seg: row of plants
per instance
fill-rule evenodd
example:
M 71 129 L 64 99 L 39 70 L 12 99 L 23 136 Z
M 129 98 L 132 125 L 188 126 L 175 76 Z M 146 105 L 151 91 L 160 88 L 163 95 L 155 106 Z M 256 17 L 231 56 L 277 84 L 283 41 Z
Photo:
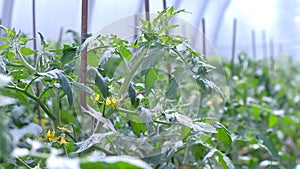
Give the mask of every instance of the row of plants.
M 115 35 L 88 35 L 84 43 L 80 44 L 75 32 L 69 31 L 75 38 L 69 43 L 65 44 L 48 42 L 40 32 L 41 50 L 33 50 L 27 46 L 31 39 L 24 34 L 13 29 L 1 27 L 5 33 L 1 38 L 2 44 L 0 48 L 1 97 L 0 140 L 0 168 L 133 168 L 272 168 L 295 168 L 300 142 L 298 138 L 298 117 L 297 113 L 299 100 L 298 89 L 298 69 L 295 63 L 287 60 L 285 67 L 278 65 L 272 73 L 265 61 L 250 60 L 245 53 L 240 54 L 237 62 L 233 65 L 226 61 L 223 62 L 224 74 L 218 74 L 214 66 L 207 63 L 199 52 L 195 51 L 186 38 L 168 32 L 181 25 L 171 25 L 170 22 L 175 15 L 185 10 L 176 11 L 171 7 L 162 11 L 151 21 L 141 20 L 140 34 L 132 41 L 120 38 Z M 88 49 L 87 84 L 80 83 L 80 54 L 83 49 Z M 222 94 L 223 86 L 213 81 L 212 74 L 227 79 L 227 85 L 230 89 L 230 93 Z M 87 94 L 87 105 L 80 105 L 80 95 L 83 91 Z M 215 116 L 211 114 L 220 114 L 223 116 Z

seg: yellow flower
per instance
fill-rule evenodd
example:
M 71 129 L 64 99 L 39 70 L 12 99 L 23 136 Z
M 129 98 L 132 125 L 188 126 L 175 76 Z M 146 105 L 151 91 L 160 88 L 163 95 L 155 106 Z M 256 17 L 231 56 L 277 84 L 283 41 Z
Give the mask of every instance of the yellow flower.
M 105 101 L 106 105 L 111 106 L 114 110 L 115 108 L 115 104 L 117 104 L 121 101 L 117 99 L 113 96 L 109 98 L 106 98 L 106 103 Z
M 62 134 L 61 137 L 59 144 L 62 145 L 63 144 L 67 144 L 67 142 L 65 138 L 65 134 Z
M 63 127 L 61 127 L 57 126 L 58 129 L 62 131 L 70 133 L 71 132 L 72 132 L 69 128 L 65 126 Z
M 207 105 L 210 106 L 214 105 L 213 104 L 213 102 L 211 101 L 207 101 Z
M 99 101 L 100 97 L 100 95 L 96 93 L 92 93 L 94 94 L 90 97 L 93 102 L 93 104 L 95 104 Z
M 42 141 L 46 141 L 46 140 L 50 142 L 52 142 L 57 141 L 57 139 L 59 138 L 55 137 L 55 132 L 53 129 L 52 133 L 50 130 L 48 130 L 47 135 L 45 137 L 40 139 Z

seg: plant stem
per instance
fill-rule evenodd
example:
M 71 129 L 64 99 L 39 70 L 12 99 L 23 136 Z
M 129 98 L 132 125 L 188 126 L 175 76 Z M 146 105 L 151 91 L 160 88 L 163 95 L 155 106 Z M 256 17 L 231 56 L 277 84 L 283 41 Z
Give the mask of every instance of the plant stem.
M 16 86 L 10 86 L 8 85 L 4 87 L 6 87 L 6 88 L 15 90 L 25 94 L 27 96 L 32 99 L 37 103 L 40 105 L 40 106 L 49 117 L 54 123 L 55 125 L 56 123 L 57 118 L 56 120 L 56 118 L 51 112 L 45 104 L 41 102 L 43 101 L 39 100 L 39 98 L 29 93 L 23 89 L 20 88 Z
M 135 62 L 134 60 L 135 64 L 131 66 L 130 71 L 127 73 L 124 81 L 120 88 L 118 95 L 119 93 L 119 96 L 125 95 L 124 94 L 127 90 L 132 79 L 135 74 L 136 71 L 142 62 L 144 58 L 144 55 L 147 53 L 148 49 L 149 48 L 142 48 L 140 52 L 138 53 Z
M 126 113 L 126 114 L 138 116 L 138 113 L 134 111 L 129 110 L 121 108 L 116 108 L 119 112 Z
M 23 56 L 17 48 L 16 51 L 16 52 L 20 59 L 23 63 L 26 68 L 30 71 L 32 72 L 36 72 L 36 69 L 33 67 L 25 60 Z
M 30 166 L 21 159 L 20 158 L 16 158 L 16 160 L 22 164 L 22 165 L 28 169 L 32 169 Z
M 52 98 L 52 111 L 55 115 L 56 114 L 57 123 L 60 127 L 61 125 L 60 111 L 59 104 L 59 91 L 57 88 L 55 91 L 55 88 L 53 92 L 53 90 L 49 90 L 49 92 Z

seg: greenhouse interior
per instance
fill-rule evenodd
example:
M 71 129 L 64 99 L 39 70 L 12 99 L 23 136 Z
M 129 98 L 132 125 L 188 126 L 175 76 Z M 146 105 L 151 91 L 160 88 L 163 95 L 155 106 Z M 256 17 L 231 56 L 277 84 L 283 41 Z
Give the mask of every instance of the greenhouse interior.
M 93 169 L 97 168 L 120 169 L 136 168 L 179 169 L 213 169 L 217 168 L 232 169 L 236 168 L 247 169 L 300 169 L 300 61 L 298 56 L 300 52 L 300 0 L 294 0 L 200 0 L 70 0 L 0 0 L 0 169 L 22 168 L 27 169 Z

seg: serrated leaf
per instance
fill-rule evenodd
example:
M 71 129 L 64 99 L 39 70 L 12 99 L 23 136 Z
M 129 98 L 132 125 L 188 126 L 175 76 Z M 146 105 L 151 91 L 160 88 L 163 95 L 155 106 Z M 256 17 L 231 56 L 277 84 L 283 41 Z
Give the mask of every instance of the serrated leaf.
M 202 81 L 205 85 L 212 89 L 218 94 L 222 97 L 223 100 L 225 100 L 225 97 L 223 93 L 217 85 L 211 81 L 207 79 L 203 78 L 199 78 L 198 80 Z
M 130 58 L 132 56 L 132 52 L 123 46 L 120 46 L 119 49 L 121 55 L 126 59 Z
M 192 127 L 193 131 L 197 132 L 201 131 L 199 132 L 213 133 L 217 133 L 217 132 L 216 128 L 209 124 L 201 122 L 195 122 Z
M 230 148 L 231 144 L 232 144 L 232 140 L 228 130 L 220 123 L 217 122 L 215 123 L 217 127 L 216 129 L 217 131 L 218 132 L 212 135 L 218 139 L 221 143 L 220 148 L 223 150 L 228 150 L 226 149 Z
M 145 77 L 145 89 L 146 93 L 150 93 L 151 90 L 154 85 L 156 80 L 157 80 L 158 75 L 156 70 L 154 68 L 150 68 L 147 73 Z
M 71 61 L 76 55 L 76 47 L 72 47 L 67 45 L 64 45 L 63 54 L 60 60 L 61 60 L 62 64 L 65 64 Z
M 37 53 L 37 51 L 31 49 L 26 47 L 22 47 L 20 50 L 20 51 L 23 56 L 27 56 Z
M 139 138 L 142 132 L 143 133 L 147 131 L 147 128 L 145 124 L 143 123 L 132 121 L 130 121 L 130 124 L 133 131 Z
M 144 60 L 142 64 L 143 69 L 149 69 L 155 67 L 166 54 L 167 52 L 164 50 L 160 48 L 156 49 L 154 49 L 150 50 L 148 55 Z
M 68 101 L 70 108 L 73 104 L 73 96 L 71 87 L 70 83 L 68 79 L 63 73 L 64 72 L 60 72 L 58 73 L 57 71 L 56 75 L 57 74 L 59 81 L 63 91 L 66 93 Z
M 104 98 L 110 97 L 108 96 L 110 95 L 108 86 L 106 82 L 103 78 L 100 73 L 96 72 L 95 83 L 98 88 L 101 92 Z
M 88 149 L 94 145 L 100 143 L 108 136 L 115 134 L 114 132 L 108 132 L 106 133 L 98 133 L 94 134 L 84 141 L 79 143 L 75 143 L 78 147 L 79 145 L 79 149 L 75 152 L 73 153 L 79 153 L 84 151 Z

